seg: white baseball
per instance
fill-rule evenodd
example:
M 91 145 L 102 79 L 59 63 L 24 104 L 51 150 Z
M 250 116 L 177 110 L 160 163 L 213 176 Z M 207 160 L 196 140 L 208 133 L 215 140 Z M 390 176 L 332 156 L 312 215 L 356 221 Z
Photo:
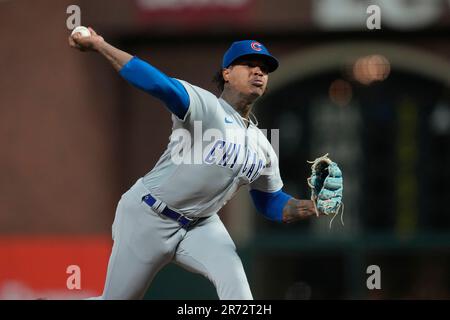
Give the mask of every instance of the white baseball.
M 83 26 L 79 26 L 75 28 L 74 28 L 71 34 L 72 37 L 75 33 L 80 33 L 82 37 L 87 37 L 91 36 L 89 29 Z

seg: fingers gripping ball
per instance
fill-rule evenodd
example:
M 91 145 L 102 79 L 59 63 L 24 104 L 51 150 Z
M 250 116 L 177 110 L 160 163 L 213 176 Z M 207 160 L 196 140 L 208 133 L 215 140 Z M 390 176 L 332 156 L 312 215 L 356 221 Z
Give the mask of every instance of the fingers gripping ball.
M 83 26 L 79 26 L 75 28 L 74 28 L 71 34 L 71 36 L 72 36 L 77 33 L 80 33 L 82 37 L 87 37 L 91 36 L 91 33 L 88 28 L 87 28 Z
M 341 209 L 341 223 L 343 224 L 343 179 L 342 172 L 336 163 L 331 160 L 327 154 L 312 161 L 307 162 L 312 163 L 311 170 L 311 175 L 308 179 L 308 184 L 311 190 L 311 199 L 314 203 L 316 208 L 316 214 L 322 213 L 326 215 L 334 215 L 330 222 L 330 228 L 334 219 Z

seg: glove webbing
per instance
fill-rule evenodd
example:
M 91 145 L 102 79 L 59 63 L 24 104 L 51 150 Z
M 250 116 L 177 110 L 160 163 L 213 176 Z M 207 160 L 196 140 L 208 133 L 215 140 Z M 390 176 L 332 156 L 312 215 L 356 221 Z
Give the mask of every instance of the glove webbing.
M 343 202 L 339 205 L 338 209 L 330 221 L 329 227 L 331 230 L 332 223 L 337 215 L 339 214 L 339 211 L 341 211 L 341 222 L 344 227 L 344 222 L 343 218 L 344 210 L 344 204 Z M 308 163 L 313 164 L 314 171 L 315 169 L 316 164 L 322 161 L 322 160 L 327 162 L 330 163 L 330 159 L 328 157 L 329 153 L 326 153 L 326 154 L 312 161 L 307 160 Z M 320 215 L 316 205 L 316 198 L 315 200 L 313 196 L 311 196 L 311 200 L 312 200 L 317 217 Z M 316 187 L 311 184 L 311 178 L 307 178 L 307 182 L 310 188 L 314 188 Z

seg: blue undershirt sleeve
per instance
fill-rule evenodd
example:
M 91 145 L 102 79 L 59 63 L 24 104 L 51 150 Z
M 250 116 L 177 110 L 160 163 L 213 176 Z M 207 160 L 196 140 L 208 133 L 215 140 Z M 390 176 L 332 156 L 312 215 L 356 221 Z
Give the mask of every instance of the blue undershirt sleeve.
M 134 57 L 124 65 L 119 72 L 120 75 L 132 85 L 158 98 L 164 102 L 170 111 L 180 119 L 184 119 L 189 107 L 190 101 L 188 93 L 179 80 L 169 77 L 148 63 L 136 57 Z
M 286 204 L 292 197 L 281 190 L 281 189 L 275 192 L 263 192 L 258 190 L 252 189 L 250 193 L 254 204 L 259 213 L 260 213 L 270 220 L 275 221 L 281 222 L 282 220 L 283 209 Z

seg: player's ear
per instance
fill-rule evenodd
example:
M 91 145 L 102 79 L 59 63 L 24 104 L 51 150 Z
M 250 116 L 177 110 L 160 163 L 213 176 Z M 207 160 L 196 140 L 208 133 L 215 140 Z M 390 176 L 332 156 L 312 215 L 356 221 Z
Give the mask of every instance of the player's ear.
M 224 68 L 222 71 L 222 75 L 225 82 L 228 82 L 229 81 L 230 73 L 230 68 Z

